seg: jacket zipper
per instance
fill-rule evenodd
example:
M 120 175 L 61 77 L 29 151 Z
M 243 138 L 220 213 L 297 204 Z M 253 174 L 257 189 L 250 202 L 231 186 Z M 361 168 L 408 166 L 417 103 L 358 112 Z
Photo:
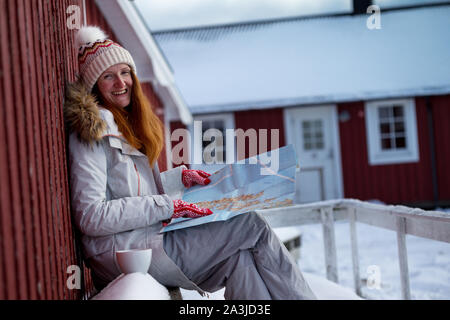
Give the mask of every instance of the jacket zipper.
M 138 196 L 140 196 L 140 176 L 136 165 L 134 162 L 134 167 L 137 175 L 138 181 Z

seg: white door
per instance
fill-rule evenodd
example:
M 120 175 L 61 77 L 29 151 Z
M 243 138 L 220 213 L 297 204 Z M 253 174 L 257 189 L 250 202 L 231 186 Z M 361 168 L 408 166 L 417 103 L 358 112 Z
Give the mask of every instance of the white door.
M 298 178 L 296 200 L 297 203 L 304 203 L 338 198 L 342 197 L 342 188 L 340 162 L 339 141 L 337 125 L 336 106 L 315 106 L 313 107 L 303 107 L 288 109 L 285 110 L 285 117 L 288 143 L 292 143 L 295 148 L 299 162 L 300 170 L 296 178 Z

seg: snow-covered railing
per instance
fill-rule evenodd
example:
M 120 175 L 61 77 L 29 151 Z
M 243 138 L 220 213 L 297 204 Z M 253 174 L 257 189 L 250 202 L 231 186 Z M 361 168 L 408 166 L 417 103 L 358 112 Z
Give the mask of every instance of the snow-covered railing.
M 338 283 L 337 259 L 334 229 L 334 221 L 341 220 L 348 220 L 350 224 L 350 233 L 352 253 L 352 258 L 355 292 L 361 296 L 361 287 L 357 236 L 356 231 L 356 222 L 358 222 L 396 231 L 400 271 L 400 277 L 403 299 L 411 299 L 406 244 L 406 234 L 450 243 L 450 214 L 436 211 L 426 211 L 421 209 L 399 206 L 375 204 L 352 199 L 340 199 L 303 204 L 286 207 L 262 210 L 256 210 L 265 217 L 273 228 L 319 223 L 323 226 L 326 273 L 329 280 Z

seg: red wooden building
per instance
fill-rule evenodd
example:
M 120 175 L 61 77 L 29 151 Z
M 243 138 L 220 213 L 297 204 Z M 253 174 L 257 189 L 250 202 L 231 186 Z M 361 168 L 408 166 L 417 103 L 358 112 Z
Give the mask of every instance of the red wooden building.
M 355 13 L 292 18 L 158 31 L 153 33 L 174 71 L 177 83 L 195 119 L 202 122 L 202 132 L 209 128 L 217 128 L 225 134 L 226 129 L 278 129 L 280 146 L 291 143 L 295 146 L 301 167 L 300 180 L 300 202 L 306 202 L 339 198 L 353 198 L 424 207 L 450 206 L 450 171 L 446 168 L 450 160 L 450 144 L 446 141 L 450 135 L 450 42 L 450 5 L 446 3 L 403 8 L 381 9 L 379 28 L 371 28 L 371 14 Z M 196 134 L 193 125 L 187 127 L 195 138 L 190 153 L 190 162 L 202 157 L 202 148 L 209 143 Z M 236 148 L 227 144 L 233 139 L 225 139 L 226 159 L 236 160 Z M 172 130 L 183 126 L 175 120 L 171 120 Z M 181 140 L 174 139 L 173 147 Z
M 0 299 L 77 299 L 89 297 L 94 290 L 88 269 L 84 266 L 77 241 L 77 232 L 71 224 L 69 190 L 66 159 L 66 135 L 62 113 L 65 85 L 75 80 L 77 65 L 76 51 L 73 46 L 76 29 L 85 23 L 99 26 L 130 51 L 135 59 L 138 75 L 142 82 L 145 92 L 154 103 L 157 112 L 164 122 L 164 113 L 178 114 L 180 120 L 188 123 L 191 117 L 173 84 L 171 73 L 149 33 L 143 27 L 131 2 L 80 0 L 0 0 L 0 103 L 0 181 Z M 166 168 L 165 152 L 159 161 L 162 171 Z

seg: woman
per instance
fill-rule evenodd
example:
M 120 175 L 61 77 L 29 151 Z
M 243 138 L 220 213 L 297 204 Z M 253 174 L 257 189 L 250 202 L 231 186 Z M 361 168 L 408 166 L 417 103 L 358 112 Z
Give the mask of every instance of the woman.
M 254 213 L 241 215 L 224 222 L 216 222 L 160 234 L 161 227 L 175 217 L 185 216 L 193 218 L 211 214 L 209 209 L 186 203 L 181 200 L 184 189 L 198 183 L 209 184 L 208 174 L 197 170 L 188 170 L 183 166 L 159 174 L 156 161 L 163 147 L 163 133 L 161 123 L 154 113 L 140 86 L 134 62 L 128 51 L 106 37 L 102 31 L 95 27 L 83 27 L 77 34 L 76 42 L 79 49 L 79 62 L 80 78 L 78 82 L 70 86 L 66 95 L 65 116 L 70 131 L 69 142 L 69 155 L 71 196 L 74 220 L 81 231 L 85 258 L 92 271 L 97 286 L 102 287 L 120 274 L 114 253 L 118 250 L 137 248 L 153 248 L 153 255 L 149 273 L 162 284 L 196 290 L 201 293 L 226 287 L 225 299 L 311 299 L 315 298 L 288 252 L 274 234 L 263 218 Z

